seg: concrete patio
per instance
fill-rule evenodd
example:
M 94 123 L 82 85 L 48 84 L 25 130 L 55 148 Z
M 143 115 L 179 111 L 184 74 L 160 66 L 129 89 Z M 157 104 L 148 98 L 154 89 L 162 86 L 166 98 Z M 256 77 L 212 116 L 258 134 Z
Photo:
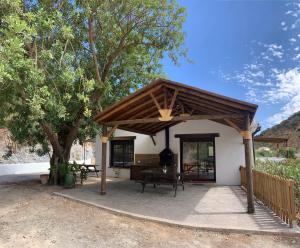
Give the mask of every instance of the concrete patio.
M 99 195 L 100 188 L 99 179 L 95 178 L 90 178 L 83 186 L 79 185 L 74 189 L 64 190 L 57 194 L 71 199 L 119 213 L 139 218 L 196 228 L 203 228 L 209 230 L 233 231 L 238 232 L 261 233 L 283 233 L 287 234 L 298 233 L 297 229 L 290 228 L 268 209 L 259 203 L 255 203 L 256 210 L 255 214 L 246 214 L 246 193 L 238 186 L 216 186 L 200 184 L 185 184 L 185 191 L 182 191 L 181 187 L 178 188 L 177 197 L 173 198 L 173 189 L 169 186 L 161 186 L 154 188 L 150 185 L 146 188 L 144 193 L 141 193 L 141 185 L 132 181 L 113 179 L 107 179 L 107 195 Z

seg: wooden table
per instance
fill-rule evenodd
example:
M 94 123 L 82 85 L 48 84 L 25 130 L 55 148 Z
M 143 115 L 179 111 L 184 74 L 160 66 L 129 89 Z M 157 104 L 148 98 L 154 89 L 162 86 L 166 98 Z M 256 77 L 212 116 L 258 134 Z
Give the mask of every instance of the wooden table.
M 143 193 L 147 184 L 153 184 L 153 187 L 156 188 L 156 186 L 161 185 L 172 185 L 174 190 L 174 197 L 176 197 L 178 183 L 182 186 L 183 191 L 184 189 L 184 181 L 183 174 L 181 173 L 164 172 L 162 169 L 148 169 L 141 171 L 143 178 L 144 179 L 137 181 L 142 184 L 142 190 L 141 192 Z

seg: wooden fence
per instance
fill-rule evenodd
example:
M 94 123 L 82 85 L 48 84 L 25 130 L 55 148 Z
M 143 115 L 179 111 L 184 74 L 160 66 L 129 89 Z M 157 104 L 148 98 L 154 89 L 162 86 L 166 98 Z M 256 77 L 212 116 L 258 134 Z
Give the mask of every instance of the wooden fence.
M 292 227 L 292 223 L 295 218 L 296 212 L 295 200 L 294 185 L 294 181 L 277 176 L 253 170 L 252 169 L 253 177 L 253 189 L 255 197 L 261 201 L 275 213 L 284 221 Z M 246 191 L 247 187 L 247 182 L 246 171 L 245 167 L 240 166 L 241 181 L 241 185 Z

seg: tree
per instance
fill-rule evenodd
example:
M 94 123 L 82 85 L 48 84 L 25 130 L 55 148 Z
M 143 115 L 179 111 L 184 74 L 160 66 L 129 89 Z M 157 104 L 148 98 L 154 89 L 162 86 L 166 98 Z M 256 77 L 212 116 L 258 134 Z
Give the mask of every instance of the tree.
M 43 152 L 48 152 L 51 144 L 52 154 L 50 164 L 54 166 L 69 160 L 71 146 L 75 140 L 83 141 L 86 137 L 94 137 L 101 127 L 91 121 L 91 116 L 106 106 L 130 93 L 163 73 L 160 61 L 166 54 L 176 63 L 179 56 L 185 56 L 186 51 L 182 46 L 184 39 L 182 27 L 185 17 L 185 10 L 172 0 L 136 0 L 126 1 L 118 0 L 86 1 L 82 0 L 74 1 L 33 0 L 29 1 L 9 0 L 2 0 L 0 4 L 0 16 L 1 20 L 0 35 L 0 102 L 1 106 L 0 121 L 8 127 L 16 141 L 34 146 L 40 144 Z

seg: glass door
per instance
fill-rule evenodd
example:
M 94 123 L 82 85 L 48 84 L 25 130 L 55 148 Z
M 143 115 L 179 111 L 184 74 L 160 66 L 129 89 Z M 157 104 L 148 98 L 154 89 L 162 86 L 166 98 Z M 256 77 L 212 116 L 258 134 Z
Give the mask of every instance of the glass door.
M 185 174 L 185 179 L 192 181 L 215 181 L 215 152 L 214 139 L 196 140 L 190 139 L 192 140 L 181 140 L 181 169 Z

